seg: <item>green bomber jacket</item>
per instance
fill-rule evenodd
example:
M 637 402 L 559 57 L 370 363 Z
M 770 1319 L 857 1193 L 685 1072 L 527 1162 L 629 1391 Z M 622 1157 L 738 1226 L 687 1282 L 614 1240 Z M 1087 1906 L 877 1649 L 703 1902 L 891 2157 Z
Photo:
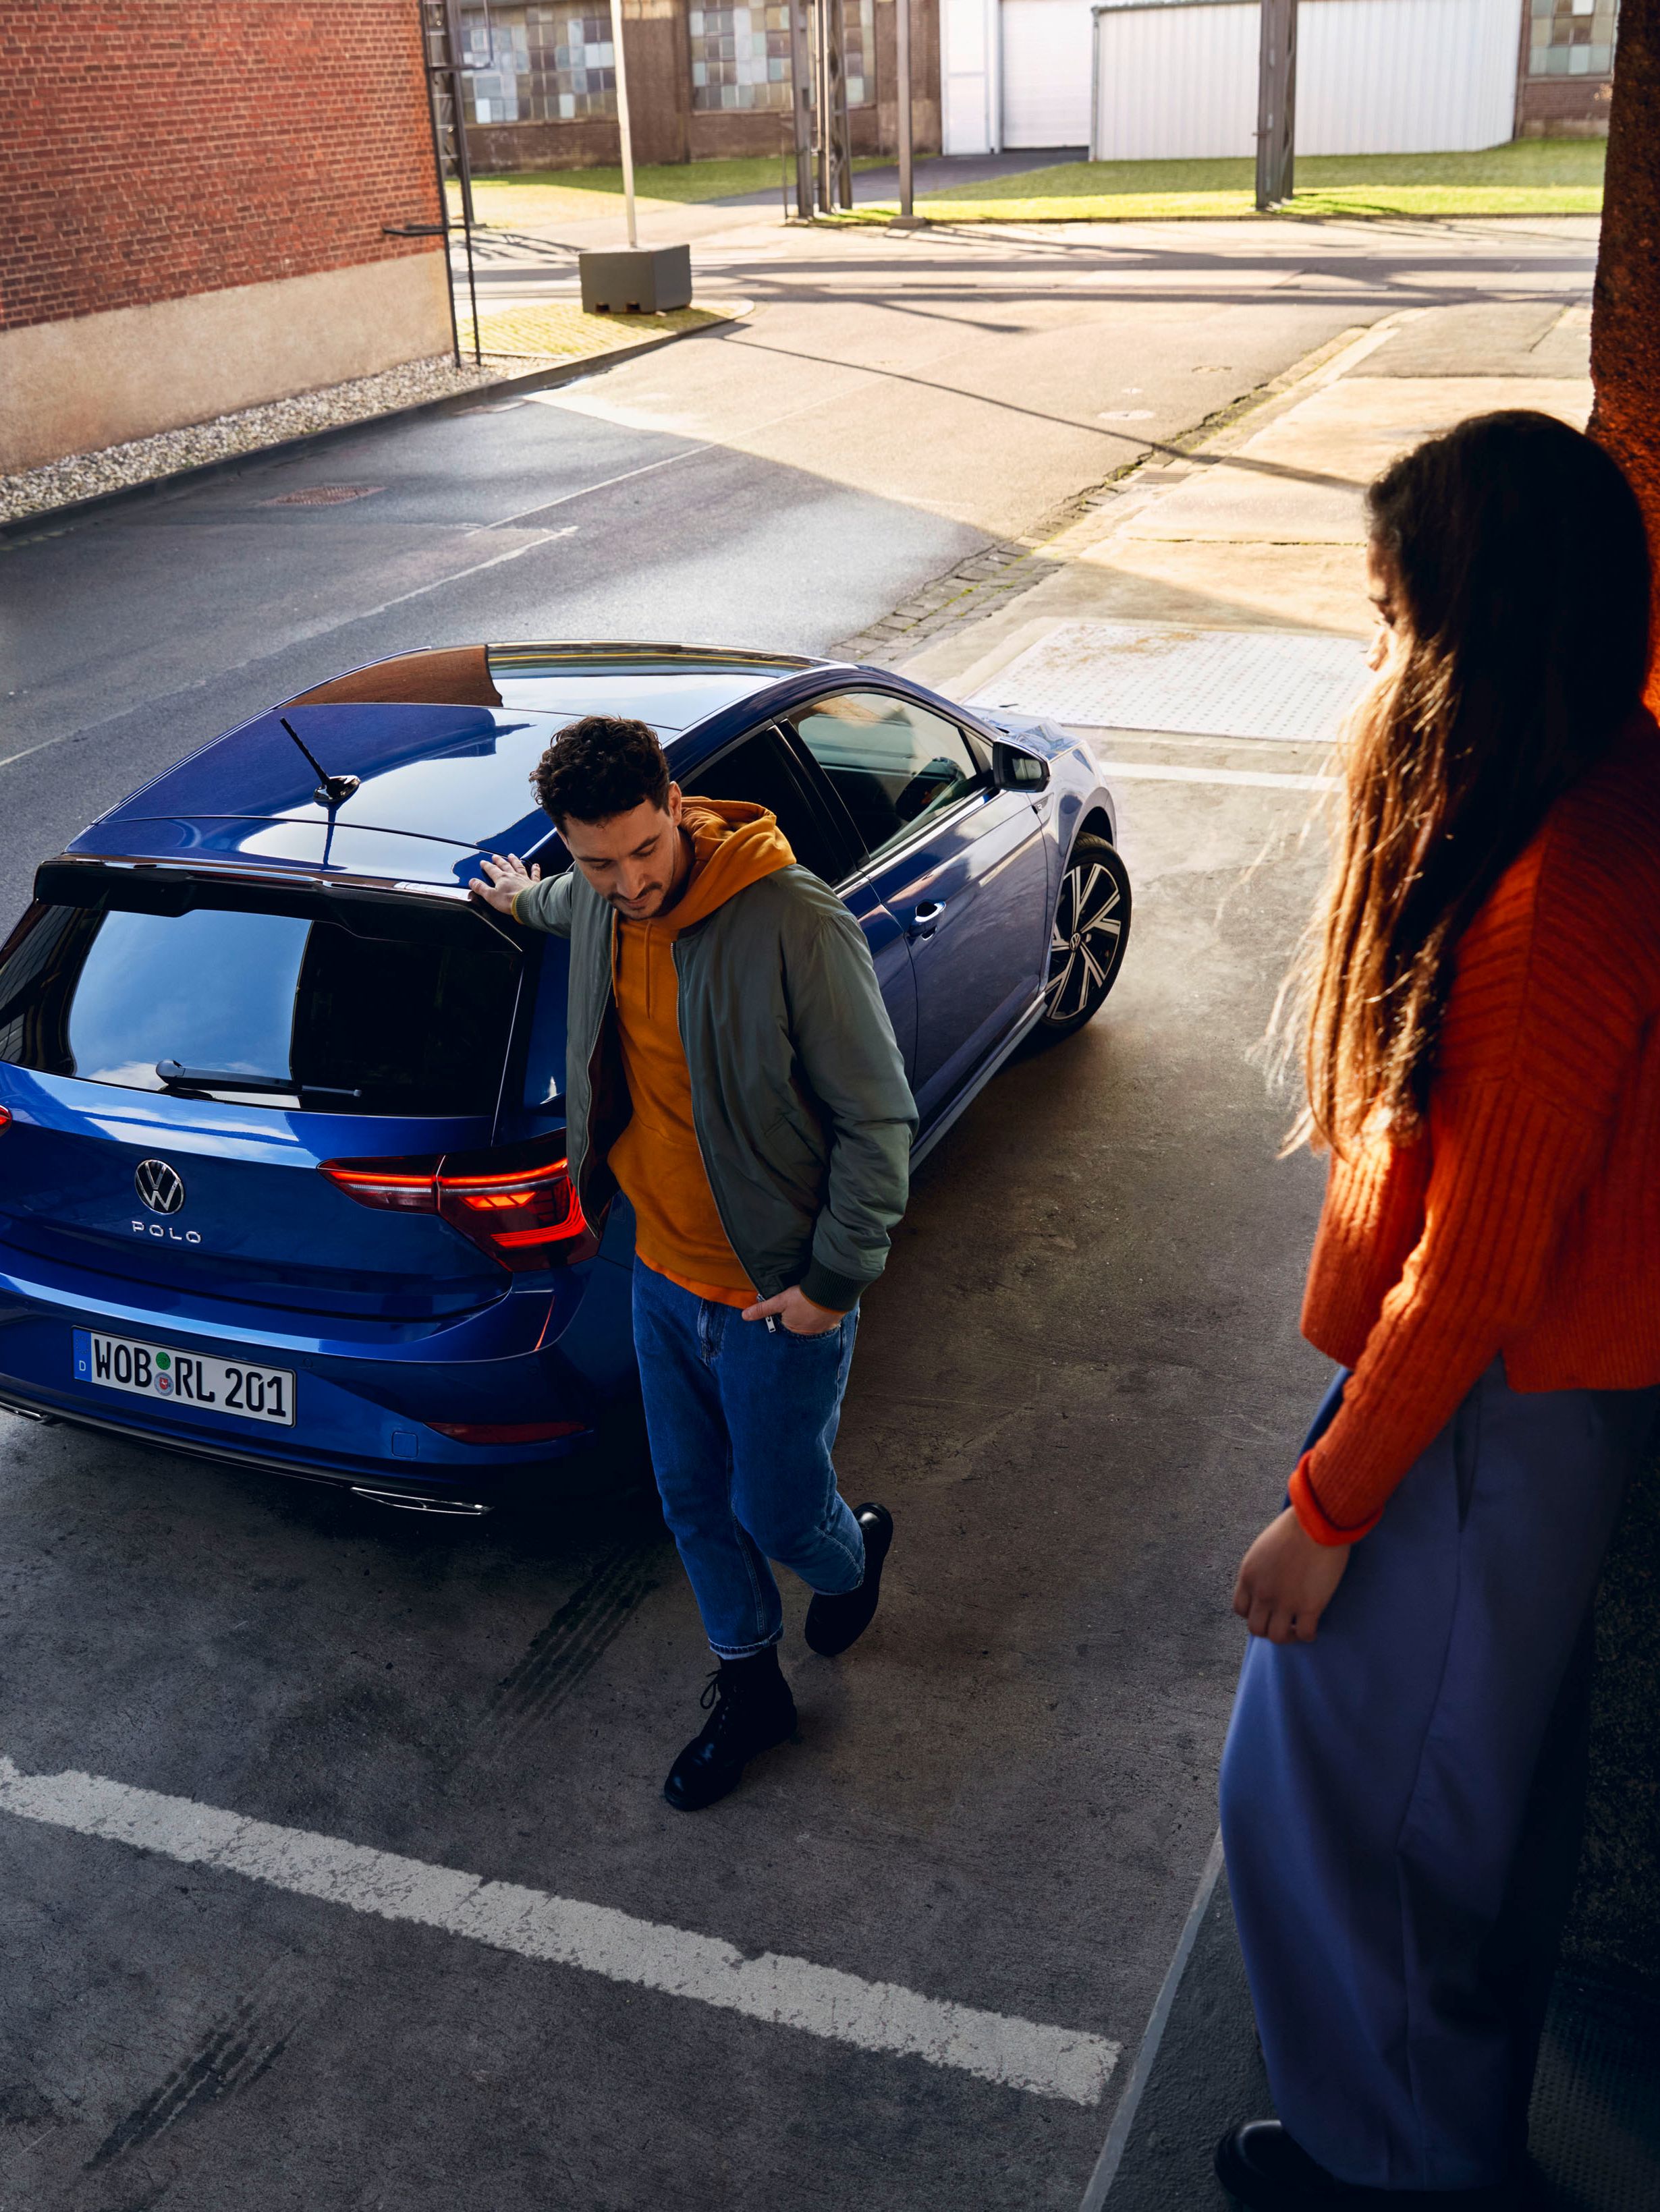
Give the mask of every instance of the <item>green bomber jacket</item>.
M 675 939 L 678 1025 L 690 1072 L 695 1130 L 721 1221 L 745 1273 L 763 1297 L 797 1284 L 815 1304 L 845 1312 L 881 1272 L 905 1203 L 916 1112 L 864 934 L 842 901 L 810 871 L 793 864 L 743 888 Z M 570 1175 L 585 1212 L 593 1219 L 617 1190 L 605 1158 L 630 1114 L 613 1016 L 614 911 L 575 866 L 520 891 L 513 908 L 520 924 L 569 939 L 566 1109 Z

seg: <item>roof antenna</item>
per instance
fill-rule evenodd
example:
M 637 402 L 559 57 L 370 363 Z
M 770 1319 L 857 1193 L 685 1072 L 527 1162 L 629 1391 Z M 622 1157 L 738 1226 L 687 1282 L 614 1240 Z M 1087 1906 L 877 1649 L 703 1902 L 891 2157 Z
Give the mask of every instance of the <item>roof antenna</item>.
M 282 726 L 319 779 L 313 796 L 316 802 L 332 811 L 355 793 L 360 787 L 360 778 L 350 774 L 331 775 L 325 772 L 285 716 L 278 715 Z

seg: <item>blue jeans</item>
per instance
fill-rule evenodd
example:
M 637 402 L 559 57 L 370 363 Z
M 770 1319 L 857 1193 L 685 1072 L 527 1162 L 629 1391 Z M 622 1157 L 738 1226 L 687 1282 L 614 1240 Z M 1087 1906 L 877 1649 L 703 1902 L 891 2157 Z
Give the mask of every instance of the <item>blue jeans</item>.
M 1534 2057 L 1578 1857 L 1588 1715 L 1590 1600 L 1624 1492 L 1655 1428 L 1660 1389 L 1516 1394 L 1496 1360 L 1403 1479 L 1375 1529 L 1360 1541 L 1311 1644 L 1249 1644 L 1221 1769 L 1222 1826 L 1232 1898 L 1276 2110 L 1297 2142 L 1344 2182 L 1383 2190 L 1459 2191 L 1503 2184 L 1522 2152 Z M 1322 1431 L 1341 1397 L 1341 1377 L 1315 1423 Z
M 831 1455 L 858 1323 L 856 1308 L 823 1336 L 800 1336 L 763 1321 L 745 1322 L 738 1310 L 697 1297 L 640 1262 L 634 1270 L 634 1330 L 651 1454 L 666 1520 L 690 1578 L 711 1649 L 720 1659 L 745 1658 L 778 1642 L 782 1632 L 781 1602 L 769 1560 L 788 1566 L 818 1594 L 843 1594 L 859 1587 L 864 1571 L 864 1535 L 854 1515 L 837 1493 Z

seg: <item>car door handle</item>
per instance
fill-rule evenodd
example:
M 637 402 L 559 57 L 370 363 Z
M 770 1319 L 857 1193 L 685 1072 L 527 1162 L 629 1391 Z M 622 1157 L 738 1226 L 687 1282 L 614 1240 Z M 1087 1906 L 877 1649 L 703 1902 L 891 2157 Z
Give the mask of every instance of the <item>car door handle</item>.
M 920 904 L 913 909 L 906 933 L 913 940 L 925 939 L 933 936 L 947 908 L 944 901 L 928 901 Z

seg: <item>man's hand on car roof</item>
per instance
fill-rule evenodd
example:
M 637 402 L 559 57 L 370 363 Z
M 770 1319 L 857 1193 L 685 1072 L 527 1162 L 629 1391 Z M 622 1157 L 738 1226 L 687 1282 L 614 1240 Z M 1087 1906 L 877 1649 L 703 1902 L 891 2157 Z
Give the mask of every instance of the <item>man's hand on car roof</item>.
M 474 878 L 468 885 L 470 895 L 509 917 L 517 895 L 541 878 L 540 865 L 532 865 L 527 872 L 517 856 L 493 854 L 480 859 L 488 883 Z

